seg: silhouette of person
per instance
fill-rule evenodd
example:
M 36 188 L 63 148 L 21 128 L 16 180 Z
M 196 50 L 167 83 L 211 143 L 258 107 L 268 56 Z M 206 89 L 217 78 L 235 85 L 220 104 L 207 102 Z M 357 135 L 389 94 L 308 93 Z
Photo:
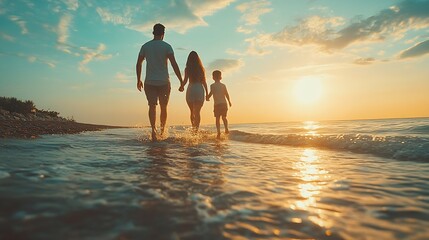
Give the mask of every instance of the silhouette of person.
M 154 25 L 153 30 L 154 38 L 143 45 L 140 50 L 136 64 L 137 84 L 137 88 L 140 92 L 143 87 L 148 102 L 149 108 L 148 114 L 152 130 L 152 141 L 157 141 L 156 116 L 156 107 L 159 99 L 160 109 L 161 136 L 164 132 L 167 118 L 167 109 L 171 88 L 168 70 L 168 60 L 169 60 L 181 85 L 183 81 L 180 70 L 174 56 L 174 52 L 170 44 L 163 41 L 165 32 L 165 27 L 159 23 Z M 141 79 L 142 63 L 146 58 L 146 74 L 144 82 L 144 87 Z
M 217 134 L 217 138 L 220 139 L 220 117 L 222 117 L 225 129 L 225 133 L 227 134 L 229 133 L 227 115 L 228 108 L 227 101 L 228 101 L 230 107 L 232 106 L 229 94 L 225 85 L 225 84 L 221 83 L 222 76 L 221 71 L 215 70 L 212 74 L 213 80 L 216 82 L 210 85 L 210 92 L 206 98 L 207 102 L 213 94 L 214 102 L 214 115 L 216 119 Z
M 186 101 L 190 110 L 190 118 L 193 130 L 197 132 L 199 128 L 201 119 L 201 109 L 204 103 L 205 98 L 208 94 L 208 92 L 205 74 L 205 70 L 200 58 L 196 52 L 192 51 L 188 56 L 185 70 L 184 81 L 179 89 L 183 90 L 189 79 L 189 84 L 187 88 L 186 95 Z

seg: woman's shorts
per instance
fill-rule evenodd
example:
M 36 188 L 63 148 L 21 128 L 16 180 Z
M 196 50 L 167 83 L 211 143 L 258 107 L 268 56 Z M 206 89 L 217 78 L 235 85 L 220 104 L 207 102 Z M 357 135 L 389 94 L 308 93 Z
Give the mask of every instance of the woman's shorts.
M 200 102 L 198 103 L 204 102 L 205 98 L 204 89 L 203 85 L 200 83 L 191 83 L 193 84 L 189 84 L 187 89 L 186 96 L 186 101 L 189 103 Z

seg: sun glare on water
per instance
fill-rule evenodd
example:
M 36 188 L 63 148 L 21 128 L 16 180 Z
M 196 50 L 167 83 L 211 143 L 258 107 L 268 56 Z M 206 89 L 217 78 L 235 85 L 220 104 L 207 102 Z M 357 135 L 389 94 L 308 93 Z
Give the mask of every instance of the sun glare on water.
M 309 77 L 306 77 L 299 79 L 296 83 L 294 87 L 294 96 L 297 101 L 304 104 L 309 104 L 316 103 L 321 97 L 323 92 L 323 88 L 321 79 L 313 76 Z

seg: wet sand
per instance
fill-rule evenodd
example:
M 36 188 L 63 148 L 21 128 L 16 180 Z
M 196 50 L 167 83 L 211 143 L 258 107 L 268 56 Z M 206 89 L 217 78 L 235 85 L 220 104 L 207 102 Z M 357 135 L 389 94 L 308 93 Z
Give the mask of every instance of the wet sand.
M 120 128 L 125 128 L 127 127 L 115 126 L 100 125 L 81 123 L 71 121 L 39 120 L 31 120 L 27 121 L 17 120 L 0 120 L 0 138 L 36 138 L 41 135 L 48 134 L 73 134 L 82 132 L 87 131 L 97 131 L 105 129 Z

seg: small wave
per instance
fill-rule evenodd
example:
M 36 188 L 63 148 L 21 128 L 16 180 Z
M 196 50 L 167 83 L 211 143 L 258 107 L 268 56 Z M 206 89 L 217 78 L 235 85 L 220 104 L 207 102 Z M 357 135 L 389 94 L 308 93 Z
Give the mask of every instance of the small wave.
M 419 134 L 429 134 L 429 125 L 420 125 L 422 126 L 418 126 L 412 127 L 409 129 L 408 130 L 409 132 Z
M 382 157 L 408 161 L 429 162 L 429 139 L 417 137 L 391 136 L 380 137 L 376 136 L 355 134 L 351 135 L 318 135 L 314 136 L 289 134 L 290 135 L 281 135 L 259 134 L 249 133 L 235 130 L 230 133 L 230 140 L 254 143 L 283 145 L 287 146 L 308 147 L 314 147 L 342 151 L 349 151 L 357 153 L 364 153 Z
M 178 143 L 190 146 L 194 146 L 203 143 L 208 142 L 212 142 L 216 140 L 216 134 L 217 133 L 205 130 L 200 130 L 197 132 L 193 132 L 191 128 L 178 127 L 174 128 L 166 129 L 167 130 L 162 136 L 158 134 L 157 136 L 157 140 L 155 143 L 159 144 L 166 143 Z M 138 137 L 138 141 L 145 143 L 153 144 L 150 137 L 150 131 L 148 130 L 141 133 Z
M 10 177 L 11 176 L 10 173 L 9 173 L 5 171 L 0 170 L 0 179 L 4 179 Z

